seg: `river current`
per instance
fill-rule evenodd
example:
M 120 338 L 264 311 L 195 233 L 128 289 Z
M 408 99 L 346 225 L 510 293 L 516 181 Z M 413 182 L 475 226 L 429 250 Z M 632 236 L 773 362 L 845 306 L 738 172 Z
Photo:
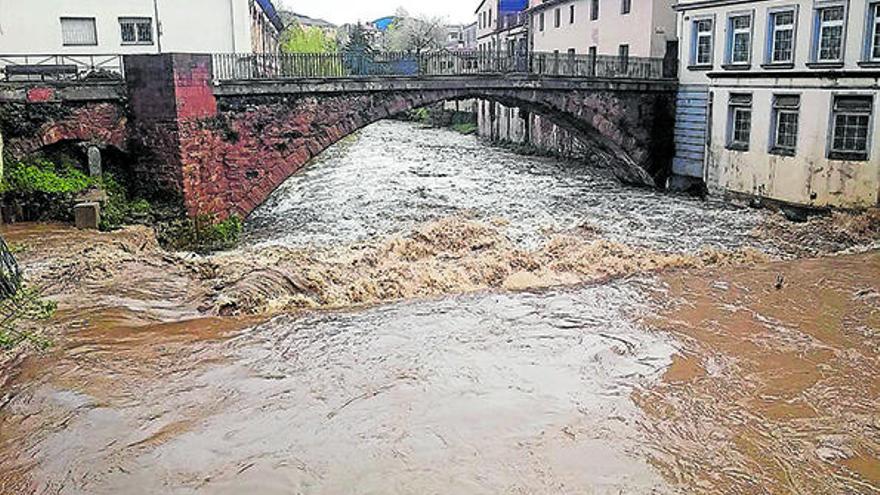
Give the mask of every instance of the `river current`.
M 681 344 L 670 335 L 649 328 L 642 322 L 657 310 L 654 296 L 666 290 L 650 276 L 637 275 L 613 282 L 521 293 L 484 292 L 340 310 L 291 313 L 260 322 L 219 318 L 123 327 L 125 307 L 96 311 L 52 353 L 26 361 L 13 393 L 0 403 L 0 493 L 114 494 L 119 493 L 305 493 L 385 494 L 518 493 L 677 493 L 656 467 L 639 425 L 647 419 L 632 397 L 664 376 Z M 302 173 L 290 179 L 247 221 L 246 238 L 250 245 L 325 246 L 381 238 L 439 218 L 461 215 L 479 219 L 502 219 L 506 235 L 519 245 L 539 246 L 549 233 L 589 227 L 612 241 L 667 252 L 692 253 L 706 247 L 730 249 L 756 244 L 749 234 L 765 214 L 621 185 L 602 172 L 576 162 L 517 155 L 446 130 L 421 129 L 410 123 L 388 121 L 375 124 L 324 153 Z

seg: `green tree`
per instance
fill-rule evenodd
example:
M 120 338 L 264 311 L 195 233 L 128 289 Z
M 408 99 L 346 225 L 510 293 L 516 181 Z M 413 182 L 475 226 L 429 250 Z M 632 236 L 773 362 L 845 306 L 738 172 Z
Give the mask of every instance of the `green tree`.
M 321 28 L 309 26 L 303 26 L 299 22 L 295 22 L 286 28 L 282 35 L 281 50 L 286 53 L 335 53 L 337 50 L 337 41 L 334 37 Z

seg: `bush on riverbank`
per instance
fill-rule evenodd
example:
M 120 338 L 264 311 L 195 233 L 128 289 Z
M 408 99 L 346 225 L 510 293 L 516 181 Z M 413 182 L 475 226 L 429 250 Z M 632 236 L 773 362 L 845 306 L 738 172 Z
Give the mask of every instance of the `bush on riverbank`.
M 203 254 L 234 248 L 239 242 L 243 228 L 243 222 L 238 216 L 232 216 L 222 221 L 217 221 L 216 217 L 209 215 L 201 215 L 193 219 L 178 219 L 166 222 L 162 222 L 156 225 L 157 236 L 161 245 L 169 249 L 191 251 Z
M 99 177 L 90 177 L 83 172 L 73 160 L 66 158 L 51 160 L 44 158 L 34 158 L 29 160 L 12 162 L 5 171 L 0 186 L 4 206 L 8 208 L 10 215 L 14 220 L 35 221 L 55 221 L 70 222 L 73 218 L 73 207 L 78 197 L 92 189 L 102 189 L 106 195 L 101 214 L 101 229 L 107 231 L 116 229 L 128 224 L 152 224 L 152 207 L 145 199 L 129 197 L 128 189 L 112 172 Z
M 9 164 L 0 183 L 0 191 L 5 206 L 20 208 L 24 220 L 53 220 L 68 221 L 72 219 L 72 209 L 77 195 L 97 184 L 97 180 L 84 174 L 72 162 L 64 161 L 58 163 L 42 158 L 36 158 L 29 161 L 17 161 Z
M 436 105 L 418 108 L 409 112 L 406 115 L 405 119 L 423 124 L 430 127 L 439 128 L 448 128 L 463 134 L 472 134 L 476 132 L 477 126 L 476 115 L 472 112 L 468 112 L 444 108 L 443 104 Z
M 472 135 L 476 133 L 478 129 L 477 123 L 465 122 L 463 123 L 452 124 L 452 129 L 455 131 L 465 135 Z
M 111 174 L 106 174 L 102 177 L 101 185 L 108 199 L 104 202 L 101 213 L 101 230 L 106 231 L 116 230 L 126 225 L 136 224 L 149 225 L 153 224 L 155 220 L 152 206 L 147 200 L 139 198 L 131 199 L 126 187 L 122 184 Z
M 50 345 L 50 341 L 39 334 L 37 323 L 51 318 L 57 307 L 54 302 L 43 299 L 40 291 L 33 288 L 23 287 L 12 296 L 0 301 L 0 349 L 6 350 L 25 343 L 44 349 Z

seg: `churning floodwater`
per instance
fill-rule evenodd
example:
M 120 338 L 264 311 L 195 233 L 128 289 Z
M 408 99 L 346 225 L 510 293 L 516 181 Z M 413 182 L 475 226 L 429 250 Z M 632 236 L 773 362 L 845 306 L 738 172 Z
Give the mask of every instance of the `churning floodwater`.
M 703 247 L 736 248 L 751 242 L 747 234 L 762 220 L 762 213 L 684 197 L 672 196 L 646 189 L 622 186 L 608 174 L 585 163 L 550 158 L 522 156 L 506 150 L 486 146 L 474 136 L 466 136 L 443 129 L 425 129 L 409 122 L 383 121 L 368 127 L 322 154 L 303 171 L 286 182 L 249 218 L 246 235 L 250 243 L 277 243 L 298 246 L 358 241 L 406 230 L 416 224 L 463 212 L 487 219 L 502 218 L 509 223 L 508 235 L 520 244 L 535 245 L 547 231 L 563 231 L 587 224 L 600 229 L 604 239 L 666 251 L 692 251 Z
M 227 318 L 178 322 L 152 321 L 117 297 L 109 307 L 66 311 L 61 317 L 72 331 L 50 354 L 28 359 L 10 393 L 0 400 L 0 492 L 77 494 L 232 493 L 286 494 L 571 493 L 674 493 L 652 464 L 637 425 L 645 418 L 631 398 L 633 391 L 657 381 L 671 363 L 678 344 L 669 336 L 646 328 L 638 322 L 649 311 L 654 282 L 638 275 L 623 281 L 526 293 L 481 292 L 366 307 L 291 313 L 258 324 Z M 670 252 L 695 251 L 704 247 L 737 248 L 754 242 L 747 233 L 762 220 L 760 213 L 620 185 L 603 173 L 577 162 L 518 155 L 484 145 L 474 137 L 389 120 L 372 126 L 324 153 L 302 173 L 286 182 L 246 223 L 250 245 L 331 246 L 389 236 L 437 219 L 466 213 L 480 219 L 502 218 L 506 234 L 518 245 L 539 245 L 549 232 L 590 227 L 612 241 Z M 168 294 L 141 289 L 138 308 L 158 307 Z

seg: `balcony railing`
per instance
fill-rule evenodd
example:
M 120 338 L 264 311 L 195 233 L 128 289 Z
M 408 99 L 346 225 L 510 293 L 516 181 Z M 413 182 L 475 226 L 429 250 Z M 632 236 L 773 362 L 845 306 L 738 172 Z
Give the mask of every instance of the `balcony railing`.
M 0 54 L 0 73 L 3 79 L 10 81 L 61 80 L 93 80 L 121 79 L 124 74 L 123 56 L 116 54 L 92 55 L 4 55 Z
M 654 80 L 675 79 L 675 63 L 659 58 L 578 55 L 559 53 L 538 53 L 518 54 L 475 52 L 395 53 L 369 54 L 347 53 L 254 54 L 214 54 L 214 74 L 217 81 L 395 77 L 458 76 L 502 74 L 519 74 L 525 76 L 547 76 L 580 78 Z

